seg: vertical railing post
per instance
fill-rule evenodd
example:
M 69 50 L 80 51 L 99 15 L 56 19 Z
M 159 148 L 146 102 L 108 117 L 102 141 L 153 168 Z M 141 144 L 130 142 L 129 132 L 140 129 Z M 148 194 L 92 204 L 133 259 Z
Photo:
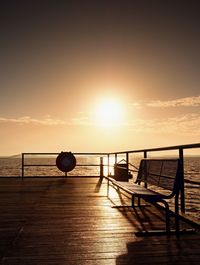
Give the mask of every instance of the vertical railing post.
M 22 169 L 21 167 L 22 173 L 22 178 L 24 178 L 24 153 L 22 153 Z
M 181 202 L 181 212 L 184 213 L 185 213 L 185 198 L 184 183 L 184 159 L 183 148 L 179 148 L 179 154 L 180 164 L 180 168 L 181 184 L 181 189 L 180 194 L 181 196 L 180 200 L 181 198 L 180 204 Z
M 117 164 L 117 153 L 115 153 L 115 164 Z
M 115 153 L 115 162 L 113 170 L 113 174 L 115 175 L 115 171 L 117 166 L 118 156 L 118 155 L 119 154 Z
M 100 157 L 100 178 L 103 178 L 104 174 L 104 168 L 103 161 L 103 157 Z
M 146 160 L 147 156 L 147 151 L 144 151 L 144 157 Z M 146 189 L 148 185 L 147 186 L 147 182 L 146 181 L 144 185 L 145 187 Z M 145 176 L 145 178 L 146 178 L 146 177 Z
M 126 152 L 126 162 L 127 166 L 126 164 L 127 168 L 127 173 L 128 175 L 129 167 L 129 154 L 130 153 Z
M 110 167 L 110 159 L 109 158 L 110 156 L 109 153 L 107 157 L 108 161 L 108 176 L 110 172 L 109 173 Z

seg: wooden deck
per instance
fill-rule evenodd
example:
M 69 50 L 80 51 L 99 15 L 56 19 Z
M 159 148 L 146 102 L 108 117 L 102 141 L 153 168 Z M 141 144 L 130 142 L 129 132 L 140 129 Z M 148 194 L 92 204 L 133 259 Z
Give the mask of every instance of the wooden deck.
M 64 265 L 95 264 L 100 265 L 153 264 L 199 264 L 200 260 L 200 237 L 199 233 L 183 235 L 178 238 L 173 235 L 169 237 L 165 236 L 137 237 L 134 232 L 144 229 L 165 229 L 165 218 L 162 212 L 152 207 L 139 208 L 134 211 L 129 208 L 122 209 L 112 208 L 113 203 L 119 203 L 115 194 L 113 194 L 111 199 L 106 198 L 106 185 L 102 184 L 100 190 L 98 188 L 98 179 L 81 178 L 50 179 L 50 178 L 11 179 L 1 178 L 0 183 L 0 251 L 1 259 L 0 264 L 5 265 Z

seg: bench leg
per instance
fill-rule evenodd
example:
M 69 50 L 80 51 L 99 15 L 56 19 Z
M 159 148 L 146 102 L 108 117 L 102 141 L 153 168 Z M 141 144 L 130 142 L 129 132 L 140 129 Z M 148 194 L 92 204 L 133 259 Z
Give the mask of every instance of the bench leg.
M 164 204 L 165 208 L 165 212 L 166 226 L 165 230 L 158 230 L 144 231 L 136 232 L 135 234 L 138 236 L 159 235 L 170 235 L 171 231 L 170 230 L 170 213 L 169 206 L 167 202 L 163 200 L 160 200 L 159 202 Z M 156 205 L 156 202 L 151 200 L 152 201 L 149 201 L 151 204 Z
M 146 203 L 145 204 L 141 204 L 141 197 L 136 195 L 136 196 L 135 195 L 133 192 L 132 197 L 132 205 L 133 209 L 135 207 L 140 207 L 138 208 L 143 207 L 147 207 L 151 205 Z M 138 203 L 139 204 L 135 205 L 135 198 L 136 197 L 137 197 Z
M 170 234 L 170 212 L 168 203 L 166 201 L 162 200 L 161 202 L 164 204 L 166 212 L 165 211 L 166 219 L 166 233 L 169 234 Z
M 175 196 L 175 226 L 177 237 L 179 234 L 180 229 L 179 224 L 179 211 L 178 200 L 178 196 Z
M 170 213 L 168 204 L 167 203 L 166 212 L 166 230 L 167 234 L 170 234 Z

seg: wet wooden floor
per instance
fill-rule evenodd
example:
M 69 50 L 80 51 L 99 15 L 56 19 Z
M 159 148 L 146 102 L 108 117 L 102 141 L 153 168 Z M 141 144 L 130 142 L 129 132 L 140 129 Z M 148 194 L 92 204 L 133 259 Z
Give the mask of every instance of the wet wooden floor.
M 193 234 L 181 235 L 179 239 L 175 236 L 165 236 L 137 237 L 135 232 L 145 229 L 165 229 L 165 219 L 163 213 L 157 210 L 153 207 L 138 208 L 134 211 L 129 208 L 123 209 L 111 208 L 112 204 L 119 203 L 115 193 L 111 194 L 112 199 L 106 198 L 106 185 L 102 184 L 100 190 L 97 184 L 99 179 L 78 178 L 54 179 L 39 179 L 33 178 L 21 180 L 22 179 L 11 179 L 1 178 L 0 183 L 0 251 L 2 265 L 64 265 L 95 264 L 99 265 L 154 264 L 200 264 L 200 238 L 199 233 Z

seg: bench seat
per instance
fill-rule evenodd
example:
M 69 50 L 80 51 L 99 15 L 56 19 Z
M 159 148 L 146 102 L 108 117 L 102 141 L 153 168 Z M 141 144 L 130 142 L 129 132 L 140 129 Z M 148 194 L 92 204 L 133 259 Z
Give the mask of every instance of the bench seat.
M 135 197 L 138 197 L 138 206 L 140 206 L 140 200 L 141 198 L 153 204 L 161 203 L 164 205 L 166 212 L 166 231 L 169 235 L 170 231 L 170 212 L 168 203 L 168 199 L 175 198 L 175 211 L 174 209 L 175 221 L 176 233 L 179 234 L 179 209 L 178 200 L 181 187 L 181 180 L 180 159 L 141 159 L 140 165 L 135 183 L 128 182 L 122 181 L 118 181 L 113 178 L 109 176 L 106 177 L 108 186 L 107 191 L 109 197 L 109 186 L 112 185 L 126 192 L 132 196 L 132 207 L 135 207 L 134 200 Z M 159 191 L 155 189 L 152 187 L 159 188 Z
M 132 195 L 133 194 L 143 197 L 141 196 L 148 196 L 153 198 L 154 197 L 158 198 L 159 197 L 168 198 L 165 195 L 144 187 L 134 183 L 128 183 L 117 181 L 113 179 L 110 179 L 114 185 L 116 185 L 120 187 L 128 193 Z

